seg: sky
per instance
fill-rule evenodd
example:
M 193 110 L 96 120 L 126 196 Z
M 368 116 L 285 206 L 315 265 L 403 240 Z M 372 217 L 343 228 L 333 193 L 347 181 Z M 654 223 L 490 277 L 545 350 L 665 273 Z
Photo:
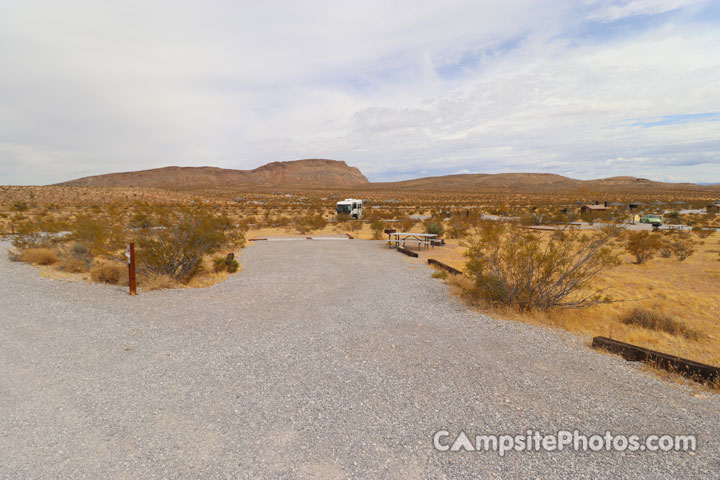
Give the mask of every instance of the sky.
M 460 173 L 549 172 L 582 179 L 629 175 L 665 181 L 720 182 L 720 0 L 457 0 L 429 1 L 343 0 L 192 1 L 0 0 L 0 185 L 50 184 L 89 175 L 180 165 L 251 169 L 272 161 L 318 158 L 339 159 L 359 168 L 373 182 Z

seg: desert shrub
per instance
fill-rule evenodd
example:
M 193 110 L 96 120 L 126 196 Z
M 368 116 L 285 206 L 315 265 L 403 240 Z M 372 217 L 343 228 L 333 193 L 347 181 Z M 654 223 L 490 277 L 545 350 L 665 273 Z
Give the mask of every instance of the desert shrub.
M 521 216 L 519 221 L 520 225 L 527 226 L 540 225 L 544 225 L 544 217 L 540 212 L 532 212 L 526 213 Z
M 654 257 L 655 254 L 661 246 L 662 242 L 658 235 L 653 234 L 647 231 L 639 231 L 635 232 L 627 232 L 626 239 L 625 249 L 636 258 L 636 264 L 641 264 Z
M 468 244 L 466 269 L 475 286 L 474 295 L 490 302 L 514 307 L 521 311 L 549 309 L 555 307 L 580 308 L 603 302 L 600 290 L 583 291 L 600 272 L 618 264 L 618 260 L 608 245 L 618 233 L 616 229 L 607 229 L 589 237 L 570 231 L 562 238 L 552 236 L 545 238 L 511 224 L 496 222 L 480 231 L 478 236 Z
M 669 258 L 671 257 L 673 253 L 672 242 L 668 240 L 663 239 L 660 243 L 659 248 L 658 246 L 658 251 L 663 258 Z
M 417 222 L 414 219 L 407 217 L 400 222 L 402 229 L 402 231 L 407 232 L 409 232 L 414 226 Z
M 145 276 L 140 276 L 138 279 L 138 285 L 142 287 L 145 290 L 149 291 L 165 289 L 172 288 L 176 286 L 178 283 L 168 276 L 161 274 L 152 274 Z
M 239 263 L 234 259 L 226 259 L 225 263 L 227 268 L 228 273 L 234 273 L 238 271 L 239 267 Z
M 296 218 L 295 222 L 295 226 L 296 230 L 300 233 L 305 233 L 309 231 L 320 230 L 324 228 L 327 224 L 327 223 L 321 214 L 317 214 L 313 215 L 306 215 Z
M 671 249 L 673 254 L 677 257 L 679 261 L 683 261 L 689 257 L 695 252 L 695 248 L 696 242 L 691 238 L 689 234 L 683 234 L 674 239 L 671 243 Z
M 430 234 L 434 234 L 441 238 L 444 232 L 444 228 L 441 222 L 436 220 L 431 219 L 424 224 L 425 229 L 426 233 Z
M 370 224 L 371 229 L 373 233 L 373 238 L 376 239 L 380 239 L 382 236 L 384 232 L 385 227 L 385 223 L 382 219 L 377 219 Z
M 432 278 L 439 279 L 447 279 L 449 275 L 448 271 L 442 270 L 436 270 L 431 276 Z
M 700 336 L 697 331 L 674 319 L 669 315 L 653 310 L 637 307 L 623 315 L 620 319 L 622 323 L 629 325 L 635 325 L 646 329 L 665 332 L 674 335 L 682 335 L 687 338 L 696 339 Z
M 281 215 L 272 220 L 271 224 L 274 226 L 281 227 L 286 227 L 291 223 L 291 219 L 289 217 Z
M 357 231 L 361 230 L 364 224 L 365 223 L 361 220 L 353 220 L 346 222 L 341 226 L 344 228 L 351 231 Z
M 54 250 L 47 248 L 30 248 L 23 251 L 21 255 L 21 259 L 22 261 L 36 265 L 52 265 L 58 261 L 58 255 Z
M 41 248 L 49 245 L 50 241 L 49 237 L 40 230 L 35 223 L 30 222 L 26 222 L 19 225 L 16 230 L 16 234 L 12 240 L 12 245 L 16 248 L 20 249 L 35 248 Z
M 345 213 L 337 213 L 335 217 L 335 219 L 338 224 L 343 223 L 345 223 L 351 220 L 351 218 L 349 214 Z
M 234 258 L 224 257 L 217 257 L 213 259 L 213 268 L 215 272 L 220 272 L 224 270 L 230 273 L 235 273 L 239 268 L 239 264 Z
M 708 237 L 709 236 L 713 233 L 713 231 L 709 229 L 697 226 L 692 228 L 692 232 L 696 234 L 699 237 L 703 239 Z
M 81 243 L 74 243 L 71 247 L 69 252 L 73 255 L 77 257 L 81 257 L 85 256 L 89 254 L 89 250 L 87 246 Z
M 128 272 L 126 266 L 119 264 L 104 263 L 94 266 L 89 273 L 93 281 L 101 283 L 116 284 L 122 284 L 127 283 Z
M 28 202 L 19 200 L 14 202 L 13 203 L 11 209 L 14 211 L 19 211 L 17 212 L 23 211 L 27 211 L 29 208 Z
M 153 222 L 151 217 L 147 213 L 143 212 L 136 212 L 130 219 L 128 224 L 130 228 L 136 228 L 142 229 L 149 228 L 153 226 Z
M 214 253 L 223 245 L 238 238 L 238 234 L 229 233 L 230 227 L 230 222 L 226 217 L 216 216 L 206 210 L 182 208 L 175 211 L 167 218 L 163 220 L 163 228 L 155 230 L 141 230 L 138 236 L 138 262 L 142 268 L 153 274 L 163 274 L 175 280 L 189 280 L 199 267 L 204 256 Z
M 666 223 L 671 223 L 675 224 L 680 223 L 681 218 L 680 215 L 679 211 L 673 211 L 666 215 L 665 214 L 665 219 Z
M 448 224 L 447 237 L 454 239 L 464 238 L 467 234 L 470 226 L 468 222 L 470 216 L 466 217 L 458 215 L 453 215 L 450 219 Z
M 112 227 L 109 221 L 105 218 L 86 215 L 78 215 L 74 223 L 71 228 L 72 232 L 72 238 L 78 242 L 87 246 L 96 251 L 103 251 L 110 241 L 110 237 L 112 232 Z
M 70 273 L 84 273 L 88 271 L 88 267 L 86 262 L 79 258 L 72 256 L 61 258 L 59 262 L 54 265 L 55 270 L 64 271 Z

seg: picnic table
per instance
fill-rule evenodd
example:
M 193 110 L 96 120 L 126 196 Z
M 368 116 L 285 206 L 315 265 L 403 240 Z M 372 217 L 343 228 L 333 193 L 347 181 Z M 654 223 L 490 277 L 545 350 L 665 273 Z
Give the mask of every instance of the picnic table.
M 419 250 L 423 248 L 428 249 L 432 244 L 432 239 L 438 236 L 435 234 L 402 232 L 388 232 L 388 244 L 390 248 L 396 248 L 399 246 L 405 247 L 406 243 L 416 244 Z

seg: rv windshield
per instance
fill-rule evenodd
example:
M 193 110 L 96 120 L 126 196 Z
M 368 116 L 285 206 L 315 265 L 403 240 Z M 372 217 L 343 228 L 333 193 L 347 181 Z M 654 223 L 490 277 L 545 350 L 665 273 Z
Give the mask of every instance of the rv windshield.
M 351 206 L 349 205 L 337 205 L 337 213 L 348 213 L 348 215 L 351 211 Z

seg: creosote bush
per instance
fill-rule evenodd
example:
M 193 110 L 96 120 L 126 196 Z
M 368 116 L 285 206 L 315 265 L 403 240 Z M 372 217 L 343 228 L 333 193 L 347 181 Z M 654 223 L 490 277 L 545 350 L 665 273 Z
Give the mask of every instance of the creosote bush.
M 566 231 L 563 236 L 555 235 L 546 238 L 509 223 L 496 222 L 492 224 L 485 224 L 476 237 L 466 244 L 467 272 L 474 284 L 473 296 L 493 303 L 514 307 L 521 311 L 550 309 L 555 307 L 572 308 L 582 308 L 607 301 L 598 289 L 585 290 L 600 272 L 620 262 L 609 246 L 609 242 L 618 235 L 618 229 L 610 228 L 589 236 L 573 231 Z
M 373 238 L 377 240 L 381 238 L 384 232 L 385 227 L 385 223 L 382 219 L 378 219 L 373 221 L 370 225 L 371 229 L 373 233 Z
M 662 240 L 658 235 L 647 231 L 639 231 L 635 232 L 627 232 L 625 249 L 636 258 L 636 264 L 641 264 L 648 260 L 652 259 L 662 246 Z
M 187 281 L 195 274 L 201 263 L 204 256 L 211 254 L 227 243 L 244 239 L 243 233 L 231 232 L 231 225 L 228 217 L 216 216 L 207 210 L 199 208 L 181 208 L 174 211 L 161 221 L 161 228 L 152 230 L 140 230 L 137 238 L 138 254 L 138 261 L 141 267 L 149 273 L 166 275 L 174 280 Z

